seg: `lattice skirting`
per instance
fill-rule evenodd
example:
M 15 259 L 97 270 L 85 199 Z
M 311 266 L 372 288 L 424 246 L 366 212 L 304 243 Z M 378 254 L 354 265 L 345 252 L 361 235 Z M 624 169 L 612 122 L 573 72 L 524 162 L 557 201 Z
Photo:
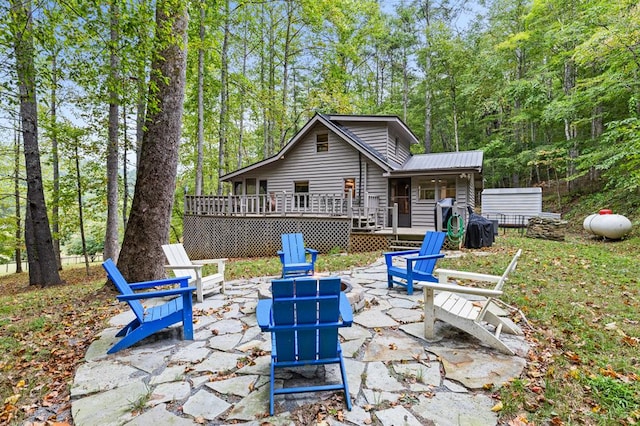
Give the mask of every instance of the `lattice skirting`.
M 221 217 L 190 215 L 185 215 L 183 229 L 183 244 L 190 258 L 195 259 L 217 258 L 226 257 L 230 258 L 276 256 L 281 247 L 280 235 L 284 233 L 302 233 L 307 247 L 316 249 L 322 253 L 328 253 L 333 249 L 346 250 L 350 248 L 350 223 L 348 218 L 272 217 Z
M 382 251 L 386 251 L 390 250 L 390 245 L 391 237 L 387 235 L 374 234 L 370 233 L 352 233 L 350 237 L 349 252 L 361 252 Z

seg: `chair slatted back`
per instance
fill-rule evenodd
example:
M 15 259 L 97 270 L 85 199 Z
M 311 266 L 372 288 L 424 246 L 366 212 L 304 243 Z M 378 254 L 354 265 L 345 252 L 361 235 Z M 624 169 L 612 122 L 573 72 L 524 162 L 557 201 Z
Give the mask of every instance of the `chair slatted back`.
M 338 357 L 337 350 L 339 316 L 340 278 L 318 278 L 278 279 L 272 281 L 273 317 L 277 358 L 277 362 L 302 362 Z
M 428 255 L 440 253 L 443 244 L 447 233 L 441 232 L 427 232 L 425 236 L 418 255 Z M 437 259 L 428 259 L 426 260 L 422 260 L 415 262 L 414 270 L 425 273 L 430 274 L 432 273 L 436 265 Z
M 185 250 L 183 245 L 178 243 L 179 244 L 170 244 L 162 245 L 163 250 L 168 261 L 169 265 L 181 265 L 185 266 L 193 264 Z M 194 278 L 198 275 L 194 269 L 172 269 L 174 276 L 176 277 L 191 276 L 189 277 Z
M 293 233 L 289 234 L 281 234 L 282 249 L 284 253 L 284 264 L 302 263 L 306 263 L 306 253 L 305 253 L 303 237 L 302 233 Z
M 505 284 L 508 279 L 509 274 L 513 272 L 516 269 L 518 261 L 522 251 L 522 249 L 519 249 L 514 256 L 498 282 L 497 283 L 493 290 L 501 291 Z M 478 316 L 478 318 L 482 319 L 486 311 L 489 307 L 492 300 L 496 298 L 488 296 L 487 301 L 484 305 Z
M 102 264 L 108 276 L 108 277 L 122 295 L 135 294 L 118 269 L 114 262 L 109 258 Z M 142 321 L 144 317 L 144 308 L 139 300 L 129 300 L 127 302 L 139 321 Z
M 508 278 L 509 274 L 513 272 L 516 269 L 518 261 L 522 251 L 522 249 L 519 249 L 513 258 L 503 274 L 494 289 L 501 291 Z

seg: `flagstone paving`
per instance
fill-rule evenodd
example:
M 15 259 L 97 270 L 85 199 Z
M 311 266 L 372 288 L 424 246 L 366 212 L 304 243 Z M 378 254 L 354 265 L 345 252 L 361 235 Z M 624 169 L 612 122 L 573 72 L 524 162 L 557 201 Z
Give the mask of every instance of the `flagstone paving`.
M 294 425 L 309 421 L 309 415 L 298 409 L 324 402 L 333 409 L 324 411 L 324 421 L 329 425 L 497 425 L 498 419 L 492 407 L 497 403 L 486 388 L 497 387 L 520 375 L 525 366 L 528 346 L 522 337 L 504 335 L 505 342 L 516 352 L 516 356 L 507 356 L 481 345 L 479 341 L 440 322 L 436 323 L 439 341 L 427 342 L 423 337 L 421 291 L 409 297 L 403 288 L 387 289 L 385 263 L 381 259 L 372 265 L 337 274 L 350 283 L 355 314 L 353 327 L 340 330 L 353 409 L 349 412 L 333 392 L 297 394 L 276 397 L 276 416 L 268 417 L 269 394 L 270 336 L 257 328 L 255 312 L 258 297 L 263 297 L 273 276 L 228 282 L 226 295 L 214 295 L 195 305 L 194 341 L 182 341 L 180 328 L 174 327 L 150 337 L 130 348 L 108 356 L 106 352 L 116 340 L 115 332 L 132 319 L 130 312 L 113 317 L 111 324 L 88 349 L 84 362 L 77 370 L 71 390 L 73 420 L 76 426 L 135 425 L 222 425 L 227 424 L 260 425 Z M 276 386 L 314 379 L 340 381 L 339 367 L 332 365 L 276 373 Z

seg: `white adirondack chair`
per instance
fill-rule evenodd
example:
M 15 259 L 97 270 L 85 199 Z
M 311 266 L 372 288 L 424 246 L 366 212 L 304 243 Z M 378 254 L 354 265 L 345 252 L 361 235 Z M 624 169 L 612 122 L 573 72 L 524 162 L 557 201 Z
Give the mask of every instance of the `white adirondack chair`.
M 171 270 L 176 277 L 187 276 L 192 276 L 188 284 L 196 286 L 196 298 L 198 302 L 203 302 L 204 295 L 218 290 L 223 294 L 225 290 L 224 281 L 225 263 L 227 259 L 225 258 L 218 259 L 190 260 L 182 244 L 168 244 L 162 246 L 164 252 L 169 264 L 164 267 Z M 217 264 L 217 273 L 202 277 L 202 267 L 207 264 Z
M 506 317 L 506 312 L 496 305 L 495 299 L 503 293 L 502 289 L 510 273 L 516 268 L 517 263 L 522 251 L 518 250 L 502 276 L 442 269 L 436 269 L 434 273 L 438 278 L 438 283 L 423 283 L 425 314 L 425 339 L 435 339 L 434 323 L 437 318 L 474 336 L 487 345 L 512 356 L 514 352 L 499 339 L 501 332 L 522 335 L 522 330 L 510 319 Z M 497 283 L 492 289 L 450 283 L 450 279 L 480 282 Z M 487 297 L 480 302 L 467 299 L 459 294 L 466 294 Z M 484 323 L 490 324 L 495 327 L 495 331 L 490 331 Z

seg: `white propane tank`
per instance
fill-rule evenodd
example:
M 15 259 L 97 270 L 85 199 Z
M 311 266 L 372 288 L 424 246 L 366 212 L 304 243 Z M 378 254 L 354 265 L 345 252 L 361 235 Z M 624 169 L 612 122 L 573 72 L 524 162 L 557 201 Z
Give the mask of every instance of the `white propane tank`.
M 594 214 L 587 216 L 583 222 L 583 228 L 588 232 L 600 236 L 615 240 L 620 239 L 631 231 L 632 225 L 629 219 L 622 215 L 616 214 L 612 214 L 611 210 L 605 209 L 598 214 Z

